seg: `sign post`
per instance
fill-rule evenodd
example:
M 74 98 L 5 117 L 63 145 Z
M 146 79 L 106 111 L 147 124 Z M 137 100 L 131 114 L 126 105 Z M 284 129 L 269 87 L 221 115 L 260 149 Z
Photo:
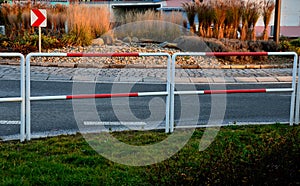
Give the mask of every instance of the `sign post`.
M 32 9 L 31 12 L 31 26 L 36 27 L 40 28 L 39 29 L 39 52 L 41 52 L 41 27 L 46 27 L 47 25 L 47 14 L 46 9 Z

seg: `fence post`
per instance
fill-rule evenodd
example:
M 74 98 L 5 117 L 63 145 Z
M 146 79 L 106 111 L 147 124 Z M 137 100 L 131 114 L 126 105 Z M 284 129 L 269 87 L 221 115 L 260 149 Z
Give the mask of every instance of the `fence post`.
M 300 108 L 299 110 L 300 102 L 300 82 L 299 78 L 300 72 L 300 59 L 299 57 L 295 52 L 294 61 L 296 61 L 296 63 L 298 62 L 298 78 L 297 89 L 296 102 L 295 117 L 295 124 L 298 125 L 299 125 L 299 116 Z M 297 61 L 299 60 L 299 62 Z

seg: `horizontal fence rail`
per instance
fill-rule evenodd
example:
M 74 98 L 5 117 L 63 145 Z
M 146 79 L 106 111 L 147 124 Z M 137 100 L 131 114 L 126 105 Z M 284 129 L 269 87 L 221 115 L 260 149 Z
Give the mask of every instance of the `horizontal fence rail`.
M 197 95 L 206 94 L 227 94 L 244 93 L 266 93 L 283 92 L 291 92 L 294 90 L 291 88 L 277 88 L 275 89 L 242 89 L 224 90 L 209 90 L 191 91 L 174 91 L 174 94 L 177 95 L 190 95 L 199 94 Z
M 134 92 L 130 93 L 124 93 L 106 94 L 88 94 L 74 95 L 70 95 L 52 96 L 40 96 L 30 97 L 30 100 L 33 101 L 37 101 L 54 100 L 62 100 L 81 99 L 85 99 L 104 98 L 108 98 L 127 97 L 134 97 L 153 96 L 167 96 L 168 94 L 168 92 Z
M 59 100 L 84 99 L 106 98 L 123 97 L 130 97 L 153 96 L 166 96 L 166 117 L 165 132 L 168 133 L 171 125 L 169 117 L 170 117 L 169 109 L 170 104 L 170 100 L 171 64 L 171 56 L 167 53 L 138 53 L 135 52 L 131 53 L 31 53 L 26 56 L 26 117 L 26 139 L 29 140 L 31 139 L 31 119 L 30 114 L 31 116 L 30 102 L 33 101 Z M 30 61 L 32 57 L 146 57 L 148 56 L 162 56 L 167 57 L 167 76 L 166 91 L 158 92 L 140 92 L 126 93 L 104 94 L 90 94 L 72 95 L 50 96 L 39 96 L 31 97 L 30 84 Z
M 300 84 L 298 80 L 298 88 L 297 103 L 296 100 L 296 87 L 297 69 L 298 57 L 297 53 L 293 52 L 187 52 L 183 53 L 176 53 L 172 55 L 171 79 L 171 83 L 170 112 L 170 123 L 172 124 L 170 128 L 170 132 L 172 133 L 175 127 L 174 124 L 174 112 L 175 108 L 174 101 L 174 95 L 190 95 L 213 94 L 225 94 L 246 93 L 267 93 L 274 92 L 272 93 L 279 92 L 291 92 L 290 116 L 289 123 L 291 125 L 299 123 L 299 112 L 300 92 L 299 88 Z M 210 90 L 188 91 L 175 91 L 175 74 L 176 58 L 180 56 L 208 56 L 213 57 L 236 56 L 294 56 L 292 75 L 292 88 L 281 88 L 259 89 L 251 89 L 229 90 Z M 300 66 L 300 60 L 298 65 Z M 299 75 L 300 73 L 300 68 L 299 69 Z M 296 101 L 296 106 L 294 105 Z M 295 114 L 296 111 L 296 116 Z
M 16 57 L 20 58 L 20 97 L 10 97 L 0 98 L 0 103 L 3 102 L 21 102 L 20 115 L 20 140 L 22 143 L 25 139 L 25 58 L 23 54 L 19 53 L 0 53 L 0 56 L 3 57 Z

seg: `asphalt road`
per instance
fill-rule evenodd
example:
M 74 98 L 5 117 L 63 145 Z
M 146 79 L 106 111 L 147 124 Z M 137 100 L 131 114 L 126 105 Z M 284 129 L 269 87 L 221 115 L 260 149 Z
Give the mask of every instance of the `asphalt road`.
M 165 96 L 158 97 L 145 97 L 92 99 L 78 100 L 32 101 L 31 108 L 32 112 L 31 117 L 32 125 L 31 129 L 33 133 L 44 132 L 77 131 L 87 126 L 87 129 L 93 129 L 93 125 L 104 124 L 106 129 L 119 128 L 115 125 L 119 122 L 128 122 L 126 125 L 131 123 L 134 126 L 126 126 L 127 128 L 138 129 L 145 124 L 144 128 L 154 128 L 164 125 L 165 103 Z M 266 94 L 258 93 L 256 94 L 232 94 L 224 95 L 176 96 L 175 103 L 175 122 L 182 125 L 197 124 L 205 124 L 209 121 L 215 122 L 215 124 L 224 124 L 240 122 L 254 123 L 257 122 L 287 122 L 289 119 L 290 93 L 270 93 Z M 111 84 L 107 83 L 103 84 L 41 81 L 32 81 L 32 96 L 63 95 L 93 93 L 109 93 L 163 91 L 165 90 L 165 85 L 159 84 L 128 84 L 124 83 L 116 84 Z M 0 136 L 14 135 L 19 133 L 19 125 L 12 122 L 8 123 L 4 121 L 15 121 L 20 119 L 20 103 L 0 103 Z M 12 97 L 19 96 L 19 81 L 9 80 L 2 80 L 0 83 L 0 97 Z M 263 88 L 267 88 L 290 87 L 290 84 L 284 84 L 234 84 L 226 85 L 226 89 Z M 224 85 L 199 85 L 195 86 L 187 85 L 177 85 L 176 90 L 199 89 L 217 89 L 224 88 Z

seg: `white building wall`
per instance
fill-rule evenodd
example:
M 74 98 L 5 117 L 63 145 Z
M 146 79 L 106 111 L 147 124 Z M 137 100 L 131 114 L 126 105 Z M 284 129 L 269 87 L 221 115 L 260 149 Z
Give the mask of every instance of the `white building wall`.
M 300 0 L 282 0 L 282 4 L 281 11 L 282 12 L 281 17 L 281 25 L 284 26 L 300 26 Z
M 281 26 L 300 26 L 300 0 L 281 0 Z M 257 26 L 263 26 L 264 24 L 262 18 L 258 21 Z M 274 25 L 274 18 L 275 10 L 274 10 L 272 18 L 270 22 L 270 25 Z

